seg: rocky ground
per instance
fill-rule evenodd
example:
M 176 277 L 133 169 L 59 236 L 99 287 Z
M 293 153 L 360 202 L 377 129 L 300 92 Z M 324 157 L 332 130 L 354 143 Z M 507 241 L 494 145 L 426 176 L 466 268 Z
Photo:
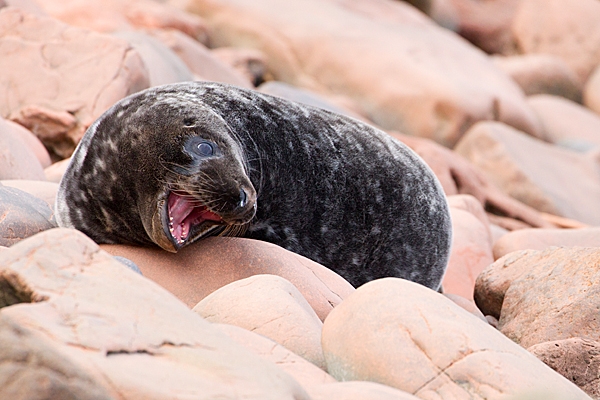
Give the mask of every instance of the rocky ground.
M 0 399 L 169 399 L 248 398 L 265 399 L 567 399 L 600 398 L 600 92 L 600 3 L 596 0 L 428 0 L 407 2 L 388 0 L 0 0 Z M 77 231 L 56 228 L 52 210 L 58 181 L 86 128 L 115 101 L 149 86 L 196 79 L 225 82 L 345 113 L 372 123 L 409 145 L 431 166 L 443 185 L 451 207 L 454 235 L 452 252 L 441 294 L 395 277 L 374 281 L 356 289 L 325 267 L 273 245 L 240 238 L 210 238 L 175 254 L 121 245 L 98 245 Z

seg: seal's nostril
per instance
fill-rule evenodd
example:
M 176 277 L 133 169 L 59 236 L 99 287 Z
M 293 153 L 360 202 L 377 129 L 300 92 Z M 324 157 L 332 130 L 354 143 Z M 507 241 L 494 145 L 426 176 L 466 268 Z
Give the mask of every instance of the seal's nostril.
M 246 192 L 242 189 L 240 189 L 240 198 L 239 207 L 242 208 L 246 206 L 247 202 L 247 196 Z

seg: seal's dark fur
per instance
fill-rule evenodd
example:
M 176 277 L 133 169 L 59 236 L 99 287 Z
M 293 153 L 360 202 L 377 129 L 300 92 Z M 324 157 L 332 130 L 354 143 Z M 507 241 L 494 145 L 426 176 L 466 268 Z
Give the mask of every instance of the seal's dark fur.
M 332 269 L 356 286 L 377 278 L 392 276 L 404 278 L 438 289 L 447 264 L 451 240 L 451 223 L 446 199 L 437 179 L 420 158 L 403 144 L 380 131 L 359 121 L 326 111 L 255 92 L 217 83 L 191 82 L 152 88 L 124 99 L 109 110 L 90 128 L 79 146 L 61 183 L 57 200 L 57 219 L 60 225 L 80 229 L 98 242 L 150 244 L 152 240 L 146 232 L 139 216 L 141 208 L 153 206 L 141 196 L 154 196 L 167 179 L 162 163 L 184 164 L 191 161 L 183 156 L 180 121 L 188 115 L 216 114 L 224 123 L 217 135 L 231 135 L 241 152 L 225 152 L 224 157 L 240 161 L 237 176 L 247 175 L 256 192 L 257 212 L 243 236 L 271 242 L 316 261 Z M 216 124 L 210 117 L 205 122 L 205 130 Z

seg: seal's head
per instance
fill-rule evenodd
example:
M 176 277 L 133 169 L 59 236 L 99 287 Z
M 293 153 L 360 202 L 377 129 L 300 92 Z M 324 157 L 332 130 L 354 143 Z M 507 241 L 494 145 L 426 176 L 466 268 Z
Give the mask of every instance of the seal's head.
M 150 90 L 123 100 L 111 108 L 86 132 L 61 183 L 57 200 L 57 220 L 61 226 L 70 226 L 83 231 L 98 242 L 147 244 L 152 242 L 169 251 L 173 252 L 205 236 L 220 234 L 236 234 L 252 219 L 256 211 L 256 192 L 248 176 L 246 157 L 236 137 L 222 118 L 192 96 L 188 98 L 176 92 Z

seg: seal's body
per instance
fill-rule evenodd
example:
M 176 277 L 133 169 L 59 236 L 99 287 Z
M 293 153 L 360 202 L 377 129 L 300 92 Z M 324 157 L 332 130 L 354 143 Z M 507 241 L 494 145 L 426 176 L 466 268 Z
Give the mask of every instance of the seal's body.
M 382 132 L 354 119 L 251 91 L 217 83 L 190 82 L 152 88 L 124 99 L 113 106 L 90 127 L 76 150 L 58 189 L 56 217 L 60 226 L 78 228 L 99 243 L 156 244 L 172 252 L 208 235 L 237 235 L 271 242 L 316 261 L 332 269 L 356 286 L 377 278 L 391 276 L 405 278 L 438 289 L 446 267 L 451 240 L 451 223 L 446 199 L 437 179 L 423 161 L 404 145 Z

